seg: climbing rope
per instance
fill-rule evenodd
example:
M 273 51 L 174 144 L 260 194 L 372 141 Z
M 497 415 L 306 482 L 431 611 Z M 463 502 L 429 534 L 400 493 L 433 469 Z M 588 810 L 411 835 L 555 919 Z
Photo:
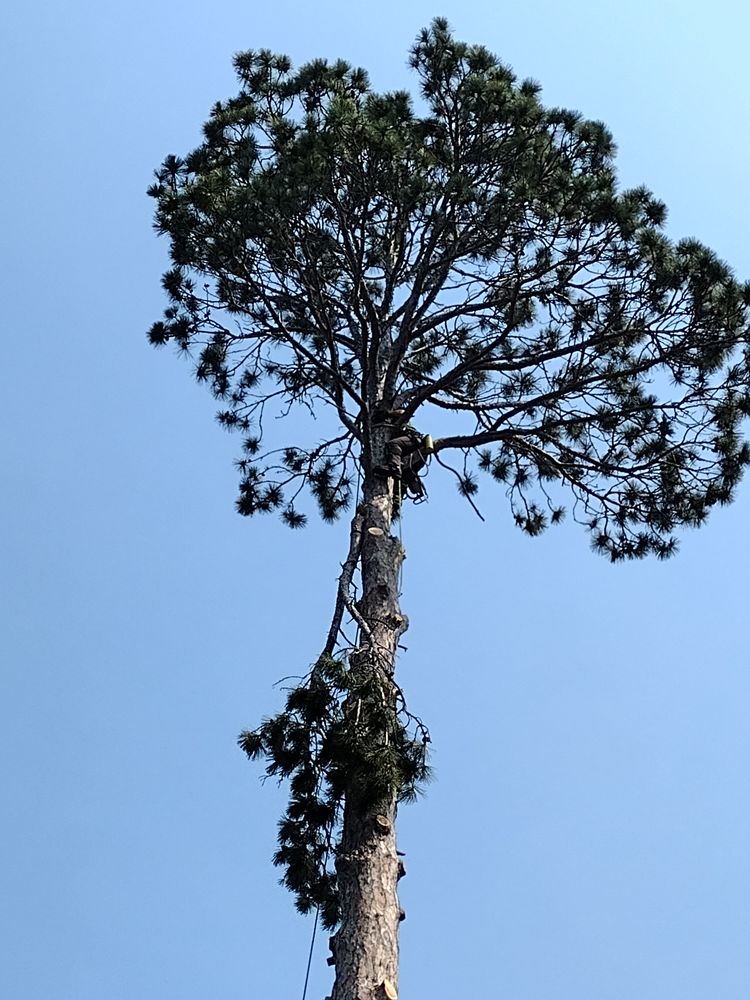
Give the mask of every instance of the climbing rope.
M 307 966 L 303 990 L 301 1000 L 306 1000 L 308 986 L 316 936 L 317 929 L 320 910 L 320 905 L 316 909 L 310 947 L 308 957 Z
M 401 557 L 399 566 L 398 587 L 398 595 L 401 596 L 403 575 L 403 569 L 405 554 L 403 543 L 403 516 L 404 510 L 403 506 L 402 485 L 401 477 L 395 480 L 398 496 L 398 522 L 399 542 L 401 550 Z
M 360 494 L 360 490 L 362 474 L 361 465 L 357 462 L 357 481 L 355 503 L 355 512 L 359 506 Z
M 313 957 L 320 912 L 320 903 L 316 908 L 310 946 L 308 955 L 306 972 L 305 977 L 301 1000 L 306 1000 L 312 961 Z M 323 861 L 323 868 L 326 870 L 331 849 L 330 838 L 330 829 L 329 832 L 329 838 Z

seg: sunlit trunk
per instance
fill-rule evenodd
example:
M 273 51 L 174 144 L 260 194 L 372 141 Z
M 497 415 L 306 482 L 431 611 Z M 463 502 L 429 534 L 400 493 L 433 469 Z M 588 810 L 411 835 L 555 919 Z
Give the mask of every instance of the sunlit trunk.
M 400 865 L 396 849 L 396 792 L 376 803 L 364 802 L 356 786 L 349 788 L 346 797 L 342 840 L 336 864 L 342 921 L 333 941 L 336 976 L 332 1000 L 393 1000 L 397 995 L 399 960 L 399 925 L 401 914 L 397 891 Z M 389 480 L 375 475 L 365 484 L 363 506 L 363 538 L 361 560 L 362 595 L 357 608 L 361 616 L 359 649 L 352 656 L 352 670 L 367 671 L 378 680 L 382 696 L 395 713 L 395 693 L 392 682 L 397 644 L 407 624 L 399 609 L 399 572 L 403 554 L 398 538 L 391 534 L 393 500 Z M 375 738 L 384 743 L 390 738 L 387 729 Z M 366 711 L 359 705 L 350 706 L 352 713 Z

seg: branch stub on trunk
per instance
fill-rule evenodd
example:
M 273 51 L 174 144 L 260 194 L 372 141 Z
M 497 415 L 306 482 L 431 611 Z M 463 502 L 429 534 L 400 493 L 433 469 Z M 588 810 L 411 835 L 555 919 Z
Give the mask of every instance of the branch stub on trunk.
M 382 984 L 382 991 L 387 1000 L 398 1000 L 398 993 L 395 987 L 389 979 L 385 979 Z
M 376 831 L 383 836 L 391 832 L 392 825 L 388 817 L 381 814 L 378 814 L 373 817 L 373 821 Z

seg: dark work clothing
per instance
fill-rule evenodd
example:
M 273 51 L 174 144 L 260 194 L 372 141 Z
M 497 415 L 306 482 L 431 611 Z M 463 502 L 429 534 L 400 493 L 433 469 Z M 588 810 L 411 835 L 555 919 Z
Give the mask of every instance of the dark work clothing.
M 418 472 L 427 464 L 427 453 L 423 446 L 423 437 L 414 427 L 407 423 L 402 423 L 406 410 L 398 408 L 391 409 L 379 408 L 373 413 L 373 422 L 382 426 L 392 435 L 385 443 L 384 465 L 376 468 L 376 472 L 400 480 L 404 496 L 409 495 L 416 499 L 427 497 Z
M 401 434 L 390 439 L 385 446 L 386 459 L 387 467 L 393 470 L 394 474 L 400 477 L 403 471 L 404 459 L 412 453 L 418 450 L 421 441 L 416 435 L 408 434 Z
M 427 464 L 427 455 L 422 445 L 422 439 L 417 433 L 412 434 L 403 434 L 391 439 L 386 445 L 386 466 L 382 471 L 400 480 L 405 495 L 411 495 L 416 499 L 423 498 L 427 495 L 418 472 Z

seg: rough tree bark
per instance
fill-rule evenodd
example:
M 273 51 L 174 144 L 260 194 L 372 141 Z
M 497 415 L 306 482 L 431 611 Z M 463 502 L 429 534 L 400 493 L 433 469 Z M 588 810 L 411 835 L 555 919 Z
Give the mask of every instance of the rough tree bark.
M 336 977 L 331 1000 L 393 1000 L 397 995 L 399 947 L 398 938 L 401 913 L 397 892 L 400 864 L 396 848 L 396 793 L 378 802 L 363 801 L 357 787 L 349 787 L 346 796 L 341 847 L 337 855 L 336 866 L 342 921 L 333 941 Z M 361 641 L 352 658 L 352 669 L 364 672 L 377 680 L 383 698 L 395 707 L 396 691 L 393 680 L 398 641 L 408 624 L 399 607 L 399 570 L 404 555 L 399 539 L 391 534 L 393 515 L 393 481 L 372 475 L 363 489 L 361 566 L 362 596 L 356 607 Z M 362 706 L 352 704 L 348 710 L 358 714 Z M 378 736 L 384 743 L 389 740 L 388 730 Z

